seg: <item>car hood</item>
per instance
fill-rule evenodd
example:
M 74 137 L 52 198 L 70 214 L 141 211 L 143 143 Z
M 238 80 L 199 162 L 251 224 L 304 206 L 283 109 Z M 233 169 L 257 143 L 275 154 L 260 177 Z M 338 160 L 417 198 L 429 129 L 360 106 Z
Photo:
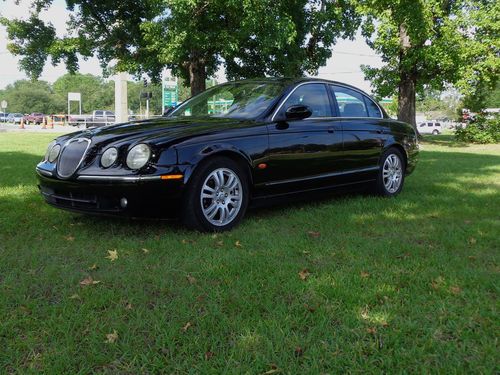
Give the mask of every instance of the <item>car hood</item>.
M 221 118 L 158 118 L 154 119 L 124 123 L 87 130 L 73 134 L 70 138 L 77 137 L 82 137 L 91 138 L 93 145 L 106 145 L 112 143 L 119 143 L 126 142 L 135 143 L 144 142 L 156 144 L 158 146 L 168 145 L 174 141 L 178 142 L 195 136 L 211 134 L 223 132 L 233 129 L 240 129 L 250 127 L 256 122 L 249 120 L 245 120 Z

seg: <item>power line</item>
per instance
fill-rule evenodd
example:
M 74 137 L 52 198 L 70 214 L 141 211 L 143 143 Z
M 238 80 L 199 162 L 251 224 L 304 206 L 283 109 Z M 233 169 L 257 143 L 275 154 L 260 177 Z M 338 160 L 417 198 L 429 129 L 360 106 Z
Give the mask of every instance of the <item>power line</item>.
M 333 55 L 336 54 L 352 55 L 354 56 L 371 57 L 375 57 L 379 58 L 381 56 L 374 54 L 364 54 L 351 52 L 339 51 L 333 51 Z

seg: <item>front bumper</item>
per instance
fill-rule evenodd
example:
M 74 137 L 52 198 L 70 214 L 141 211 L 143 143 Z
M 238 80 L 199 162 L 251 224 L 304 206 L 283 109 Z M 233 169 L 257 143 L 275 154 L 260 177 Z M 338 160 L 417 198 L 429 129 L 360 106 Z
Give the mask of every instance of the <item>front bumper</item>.
M 175 217 L 179 210 L 184 188 L 183 180 L 164 180 L 159 176 L 76 176 L 71 179 L 64 180 L 55 176 L 49 171 L 37 168 L 38 185 L 40 192 L 47 203 L 58 208 L 77 212 L 118 216 L 139 217 Z

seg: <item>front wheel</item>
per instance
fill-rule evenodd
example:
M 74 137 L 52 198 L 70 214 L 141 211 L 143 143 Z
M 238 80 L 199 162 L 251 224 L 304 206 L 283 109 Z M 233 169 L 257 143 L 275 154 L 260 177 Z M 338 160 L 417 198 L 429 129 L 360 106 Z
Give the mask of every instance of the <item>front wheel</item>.
M 438 135 L 439 133 L 439 131 L 437 130 L 435 130 L 431 133 L 434 135 Z
M 382 196 L 390 197 L 399 194 L 403 187 L 405 172 L 405 168 L 404 157 L 398 149 L 392 148 L 384 152 L 381 159 L 381 164 L 376 183 L 376 193 Z
M 191 178 L 184 199 L 184 204 L 182 217 L 184 224 L 190 228 L 202 231 L 221 231 L 230 230 L 242 220 L 248 205 L 249 196 L 248 179 L 244 170 L 238 163 L 231 159 L 223 157 L 215 157 L 200 165 Z

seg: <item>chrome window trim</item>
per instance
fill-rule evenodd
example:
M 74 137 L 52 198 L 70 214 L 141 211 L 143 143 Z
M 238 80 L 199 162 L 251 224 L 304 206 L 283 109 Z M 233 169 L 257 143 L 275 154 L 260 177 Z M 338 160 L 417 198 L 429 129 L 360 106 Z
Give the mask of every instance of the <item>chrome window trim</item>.
M 311 84 L 321 84 L 331 86 L 338 86 L 355 91 L 373 102 L 379 109 L 381 117 L 348 117 L 338 116 L 316 117 L 309 117 L 304 120 L 313 119 L 345 119 L 349 118 L 362 119 L 384 119 L 384 113 L 380 105 L 374 100 L 370 98 L 367 94 L 360 90 L 356 88 L 347 86 L 341 83 L 332 82 L 324 81 L 308 81 L 299 84 L 295 86 L 293 90 L 283 99 L 277 108 L 273 113 L 270 121 L 273 121 L 278 113 L 281 109 L 284 104 L 293 93 L 300 87 L 304 85 Z
M 84 159 L 91 144 L 91 140 L 87 138 L 74 138 L 76 139 L 71 139 L 66 142 L 63 146 L 60 152 L 57 162 L 56 167 L 57 175 L 62 178 L 65 179 L 70 178 L 80 167 Z M 68 145 L 74 142 L 79 142 L 81 141 L 85 141 L 87 142 L 87 146 L 84 151 L 81 158 L 76 167 L 74 171 L 69 175 L 62 175 L 59 171 L 59 159 Z
M 317 82 L 314 81 L 310 82 L 304 82 L 297 85 L 294 88 L 282 101 L 275 111 L 274 112 L 271 118 L 271 121 L 275 121 L 274 120 L 277 114 L 281 109 L 290 96 L 300 87 L 306 85 L 310 84 L 308 85 L 318 84 L 325 85 L 325 82 L 321 82 L 319 81 Z M 333 117 L 331 116 L 327 116 L 323 117 L 309 117 L 306 119 L 325 119 Z M 333 107 L 332 109 L 331 107 L 332 111 L 333 113 Z M 328 91 L 327 94 L 328 96 Z
M 376 104 L 376 105 L 379 109 L 381 116 L 382 117 L 369 117 L 371 116 L 365 117 L 347 117 L 339 116 L 339 118 L 356 118 L 363 119 L 367 118 L 374 119 L 384 119 L 383 113 L 384 113 L 380 105 L 374 100 L 370 98 L 367 94 L 360 90 L 356 88 L 346 86 L 341 84 L 333 83 L 329 83 L 329 86 L 339 86 L 356 92 L 360 94 L 364 97 Z

